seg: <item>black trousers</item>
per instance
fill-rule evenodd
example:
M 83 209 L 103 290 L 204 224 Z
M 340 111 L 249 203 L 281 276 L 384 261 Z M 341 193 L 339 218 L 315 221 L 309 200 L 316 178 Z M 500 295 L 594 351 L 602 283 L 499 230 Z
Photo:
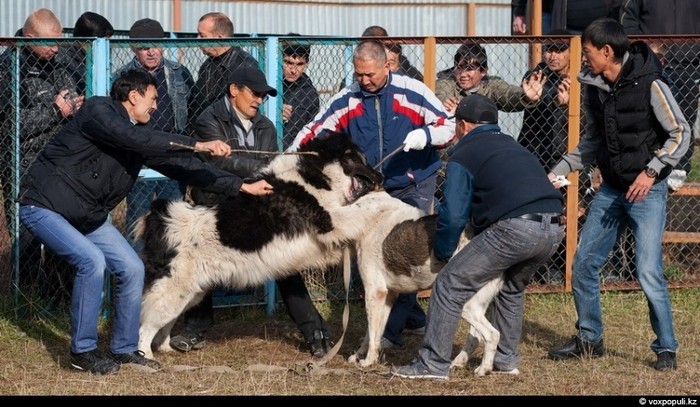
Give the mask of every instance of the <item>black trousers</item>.
M 314 305 L 301 274 L 295 274 L 277 281 L 280 293 L 289 315 L 308 343 L 314 340 L 314 330 L 322 331 L 324 337 L 329 337 L 330 333 L 326 323 Z M 200 303 L 185 312 L 184 317 L 185 330 L 190 333 L 197 333 L 204 334 L 214 323 L 213 300 L 213 292 L 210 291 Z

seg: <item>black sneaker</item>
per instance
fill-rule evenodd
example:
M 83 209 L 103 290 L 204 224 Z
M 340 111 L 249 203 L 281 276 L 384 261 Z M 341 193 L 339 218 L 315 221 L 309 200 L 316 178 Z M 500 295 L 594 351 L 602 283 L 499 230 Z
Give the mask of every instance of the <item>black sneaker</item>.
M 131 363 L 146 366 L 156 370 L 159 370 L 161 367 L 160 363 L 154 360 L 148 359 L 144 356 L 144 352 L 138 350 L 132 353 L 116 354 L 109 352 L 109 356 L 118 364 L 124 364 Z
M 97 349 L 91 351 L 80 353 L 76 353 L 70 352 L 70 358 L 71 366 L 79 370 L 86 371 L 99 375 L 115 373 L 121 368 L 115 361 L 101 352 Z
M 664 371 L 675 370 L 677 367 L 676 356 L 675 352 L 665 351 L 657 354 L 657 361 L 654 366 L 655 369 L 659 371 Z
M 171 347 L 178 350 L 182 352 L 188 352 L 192 350 L 197 350 L 201 349 L 205 346 L 206 342 L 204 335 L 205 334 L 197 333 L 184 332 L 171 338 L 170 343 Z
M 595 358 L 603 356 L 605 352 L 605 350 L 602 339 L 594 343 L 584 341 L 574 335 L 571 339 L 561 346 L 550 349 L 548 353 L 548 358 L 555 360 L 564 360 L 582 357 L 590 357 Z

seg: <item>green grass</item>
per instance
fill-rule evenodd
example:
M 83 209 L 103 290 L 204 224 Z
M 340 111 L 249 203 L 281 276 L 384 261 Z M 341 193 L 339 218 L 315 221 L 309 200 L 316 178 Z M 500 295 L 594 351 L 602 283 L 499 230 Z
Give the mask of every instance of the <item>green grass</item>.
M 692 167 L 690 172 L 691 173 L 687 174 L 686 182 L 700 182 L 700 146 L 696 145 L 691 160 Z
M 478 350 L 468 370 L 453 371 L 448 382 L 405 380 L 391 377 L 388 372 L 392 365 L 409 363 L 422 343 L 420 337 L 405 335 L 405 347 L 388 349 L 381 364 L 363 369 L 346 362 L 363 336 L 366 324 L 363 302 L 350 301 L 350 319 L 339 354 L 326 365 L 310 368 L 308 354 L 295 326 L 281 309 L 272 316 L 266 314 L 264 307 L 237 307 L 216 309 L 216 323 L 207 336 L 207 345 L 203 350 L 189 353 L 155 354 L 165 367 L 161 372 L 151 373 L 125 366 L 118 374 L 102 377 L 75 371 L 67 363 L 69 336 L 68 317 L 60 313 L 38 316 L 16 309 L 13 302 L 0 298 L 0 395 L 411 395 L 697 395 L 700 375 L 700 325 L 696 321 L 700 311 L 700 288 L 671 290 L 677 338 L 680 344 L 677 371 L 661 373 L 651 367 L 655 359 L 649 347 L 654 337 L 650 327 L 645 296 L 639 291 L 604 291 L 602 298 L 607 355 L 599 359 L 556 362 L 545 358 L 548 348 L 567 339 L 573 334 L 576 316 L 572 293 L 530 294 L 526 295 L 526 311 L 520 350 L 522 358 L 519 377 L 489 376 L 480 378 L 471 373 L 482 356 Z M 318 307 L 331 326 L 333 340 L 338 340 L 343 332 L 342 314 L 345 303 L 338 301 L 318 302 Z M 100 347 L 106 349 L 110 326 L 106 323 L 100 327 Z M 454 341 L 455 353 L 465 337 L 467 326 L 462 325 Z M 422 300 L 421 304 L 427 308 L 430 301 Z

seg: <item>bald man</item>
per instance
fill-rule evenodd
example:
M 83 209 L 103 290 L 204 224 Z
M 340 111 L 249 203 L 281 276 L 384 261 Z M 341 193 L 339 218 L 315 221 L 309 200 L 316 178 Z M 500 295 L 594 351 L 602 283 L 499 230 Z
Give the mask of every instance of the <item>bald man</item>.
M 15 216 L 16 171 L 18 167 L 20 180 L 24 178 L 24 172 L 36 158 L 45 145 L 72 117 L 81 106 L 85 97 L 77 94 L 77 83 L 74 76 L 80 70 L 70 65 L 69 58 L 63 58 L 66 49 L 59 46 L 59 42 L 51 43 L 45 41 L 40 43 L 33 42 L 19 47 L 8 47 L 0 57 L 0 152 L 0 182 L 3 186 L 5 216 L 0 221 L 10 223 Z M 46 8 L 41 8 L 32 12 L 26 19 L 22 28 L 15 35 L 26 39 L 41 38 L 61 38 L 62 23 L 52 11 Z M 32 239 L 20 238 L 20 274 L 25 278 L 36 278 L 40 271 L 39 264 L 41 246 Z M 42 292 L 58 291 L 61 271 L 70 272 L 68 268 L 52 268 L 46 277 L 41 276 Z M 17 132 L 15 125 L 19 127 L 19 156 L 15 156 L 15 140 Z M 12 94 L 18 81 L 19 95 Z M 16 57 L 19 61 L 17 74 L 15 65 Z M 50 264 L 57 264 L 51 259 Z

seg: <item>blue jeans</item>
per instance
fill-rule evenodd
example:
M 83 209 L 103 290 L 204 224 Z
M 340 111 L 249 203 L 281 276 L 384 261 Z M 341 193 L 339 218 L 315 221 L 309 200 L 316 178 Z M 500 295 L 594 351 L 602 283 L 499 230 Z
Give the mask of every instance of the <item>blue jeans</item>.
M 675 338 L 670 300 L 664 272 L 661 242 L 665 228 L 668 187 L 666 181 L 653 185 L 644 201 L 631 203 L 625 199 L 625 193 L 603 184 L 594 197 L 582 229 L 573 264 L 573 290 L 578 319 L 576 323 L 577 334 L 580 339 L 590 342 L 596 342 L 603 338 L 603 324 L 600 300 L 600 271 L 619 236 L 628 224 L 634 237 L 635 245 L 635 262 L 637 277 L 647 300 L 652 328 L 657 337 L 651 344 L 651 349 L 656 353 L 667 351 L 675 352 L 678 346 Z
M 395 344 L 402 345 L 401 333 L 405 329 L 415 329 L 425 326 L 426 320 L 426 315 L 417 300 L 417 293 L 404 293 L 399 295 L 389 315 L 383 336 Z M 393 190 L 388 192 L 391 196 L 399 199 L 404 202 L 420 209 L 428 213 L 433 213 L 433 203 L 436 186 L 436 174 L 420 182 L 401 189 Z
M 524 289 L 531 277 L 555 252 L 564 237 L 564 226 L 550 223 L 550 214 L 541 222 L 516 218 L 498 221 L 476 236 L 446 264 L 438 274 L 432 290 L 428 310 L 426 330 L 422 346 L 419 350 L 419 361 L 432 372 L 447 375 L 450 368 L 454 339 L 461 320 L 462 308 L 467 301 L 491 280 L 505 274 L 505 284 L 493 303 L 492 324 L 501 334 L 493 366 L 503 370 L 510 370 L 519 367 L 520 357 L 517 346 L 521 338 L 524 307 Z
M 105 271 L 109 271 L 115 277 L 114 296 L 114 316 L 112 322 L 112 337 L 109 350 L 117 354 L 136 352 L 138 348 L 141 302 L 144 280 L 144 265 L 140 258 L 122 234 L 111 223 L 106 222 L 94 231 L 84 234 L 78 231 L 61 215 L 48 209 L 30 205 L 21 205 L 19 210 L 20 220 L 30 232 L 48 249 L 67 261 L 76 271 L 71 298 L 71 351 L 75 353 L 87 352 L 97 348 L 99 314 L 103 299 Z

